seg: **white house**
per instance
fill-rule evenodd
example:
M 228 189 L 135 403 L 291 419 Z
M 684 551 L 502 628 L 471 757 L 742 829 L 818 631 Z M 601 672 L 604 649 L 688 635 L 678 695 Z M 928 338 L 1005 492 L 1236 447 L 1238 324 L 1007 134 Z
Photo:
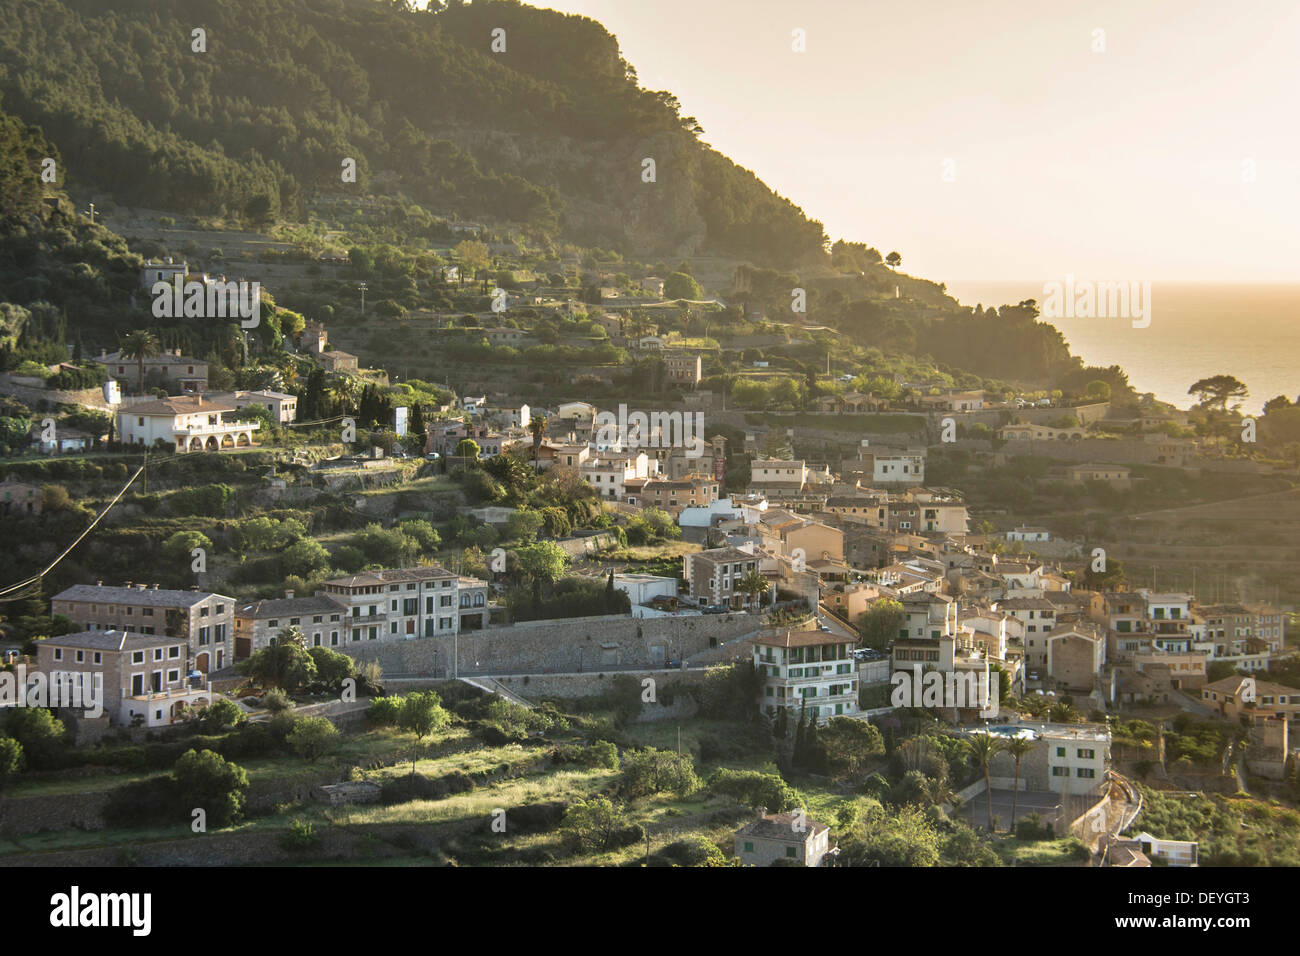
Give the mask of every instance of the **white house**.
M 675 578 L 644 574 L 614 574 L 614 588 L 628 594 L 633 617 L 658 616 L 645 613 L 648 605 L 656 598 L 677 598 L 679 581 Z
M 260 426 L 259 422 L 226 421 L 224 415 L 235 410 L 234 406 L 208 401 L 198 396 L 178 396 L 127 406 L 118 410 L 118 433 L 121 443 L 151 446 L 160 440 L 172 445 L 179 452 L 224 450 L 239 447 L 250 447 L 253 443 L 253 434 Z
M 1071 795 L 1082 795 L 1091 793 L 1103 782 L 1110 755 L 1110 732 L 1103 729 L 1061 727 L 1044 730 L 1039 737 L 1047 749 L 1047 758 L 1050 778 L 1049 783 L 1054 792 L 1064 792 Z
M 232 392 L 212 393 L 206 396 L 212 402 L 231 405 L 238 410 L 256 404 L 266 407 L 279 424 L 286 424 L 296 421 L 298 396 L 264 389 L 262 390 L 239 390 Z
M 1051 540 L 1051 535 L 1048 529 L 1036 526 L 1021 526 L 1006 532 L 1006 541 L 1011 542 L 1047 542 Z
M 161 262 L 149 261 L 141 268 L 141 285 L 147 289 L 152 289 L 155 283 L 161 281 L 171 283 L 174 276 L 179 275 L 183 278 L 188 274 L 188 262 L 175 263 L 170 256 Z
M 900 450 L 881 447 L 869 447 L 864 439 L 859 451 L 859 459 L 863 464 L 863 472 L 869 472 L 871 484 L 886 484 L 893 483 L 920 484 L 924 482 L 926 455 L 925 449 L 913 450 Z
M 635 454 L 624 454 L 595 457 L 581 463 L 578 470 L 582 476 L 596 491 L 600 497 L 622 501 L 625 493 L 625 482 L 631 479 L 649 477 L 649 459 L 643 451 Z

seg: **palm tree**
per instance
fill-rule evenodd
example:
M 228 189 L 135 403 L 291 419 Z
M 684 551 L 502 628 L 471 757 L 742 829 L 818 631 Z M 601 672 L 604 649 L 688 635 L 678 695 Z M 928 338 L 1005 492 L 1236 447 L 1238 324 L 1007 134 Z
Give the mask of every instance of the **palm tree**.
M 1018 786 L 1020 775 L 1022 758 L 1034 748 L 1034 742 L 1028 738 L 1018 736 L 1007 742 L 1004 749 L 1015 759 L 1015 787 L 1013 791 L 1013 800 L 1009 830 L 1014 833 L 1018 798 Z
M 538 467 L 538 457 L 540 445 L 544 437 L 548 423 L 546 417 L 542 415 L 539 415 L 530 417 L 528 428 L 532 437 L 534 470 L 535 472 Z
M 147 330 L 138 330 L 129 333 L 122 339 L 120 353 L 123 358 L 138 360 L 138 372 L 137 391 L 143 394 L 143 385 L 144 363 L 146 358 L 158 356 L 161 350 L 158 338 L 154 333 Z
M 1062 701 L 1051 706 L 1048 715 L 1050 721 L 1057 723 L 1074 723 L 1080 721 L 1080 715 L 1076 709 L 1069 703 Z
M 756 570 L 750 569 L 735 586 L 735 590 L 740 592 L 752 598 L 756 595 L 760 595 L 768 590 L 768 585 L 765 578 Z
M 1005 741 L 1001 738 L 996 738 L 988 732 L 982 732 L 966 738 L 966 744 L 971 754 L 982 769 L 986 785 L 988 824 L 989 830 L 993 831 L 994 827 L 990 778 L 990 763 L 993 757 L 1004 749 Z

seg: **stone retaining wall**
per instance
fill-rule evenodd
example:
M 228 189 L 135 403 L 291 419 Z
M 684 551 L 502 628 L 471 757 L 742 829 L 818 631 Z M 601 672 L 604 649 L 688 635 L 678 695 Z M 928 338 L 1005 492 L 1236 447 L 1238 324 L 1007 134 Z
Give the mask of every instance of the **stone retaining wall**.
M 516 623 L 510 626 L 461 633 L 456 640 L 460 676 L 484 675 L 600 672 L 619 668 L 649 666 L 656 661 L 654 648 L 660 649 L 658 660 L 687 658 L 710 649 L 710 640 L 719 645 L 761 628 L 762 618 L 744 613 L 683 618 L 637 619 L 619 616 L 600 616 Z M 449 636 L 358 645 L 339 648 L 361 662 L 378 661 L 385 673 L 397 676 L 443 676 L 449 672 L 454 642 Z

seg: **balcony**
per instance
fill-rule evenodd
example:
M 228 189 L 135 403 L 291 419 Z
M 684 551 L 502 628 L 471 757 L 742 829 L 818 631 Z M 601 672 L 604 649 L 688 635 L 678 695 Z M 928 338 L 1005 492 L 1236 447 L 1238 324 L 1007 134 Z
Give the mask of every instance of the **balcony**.
M 223 435 L 228 433 L 256 431 L 260 428 L 260 421 L 241 422 L 237 421 L 230 421 L 213 424 L 195 425 L 174 429 L 174 433 L 179 436 L 184 435 L 192 436 Z
M 160 690 L 149 690 L 142 694 L 128 694 L 123 691 L 123 700 L 152 701 L 173 700 L 194 695 L 209 695 L 206 677 L 188 679 L 187 681 L 174 683 Z

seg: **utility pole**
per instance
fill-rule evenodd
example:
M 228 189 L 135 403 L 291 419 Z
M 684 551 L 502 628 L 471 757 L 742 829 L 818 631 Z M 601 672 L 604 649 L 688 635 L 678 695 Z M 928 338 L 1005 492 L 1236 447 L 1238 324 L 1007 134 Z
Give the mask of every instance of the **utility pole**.
M 358 286 L 361 296 L 361 314 L 364 318 L 365 310 L 365 294 L 367 290 L 367 282 L 361 281 Z
M 94 223 L 96 214 L 94 202 L 88 202 L 88 209 L 85 213 L 89 216 L 92 226 Z

